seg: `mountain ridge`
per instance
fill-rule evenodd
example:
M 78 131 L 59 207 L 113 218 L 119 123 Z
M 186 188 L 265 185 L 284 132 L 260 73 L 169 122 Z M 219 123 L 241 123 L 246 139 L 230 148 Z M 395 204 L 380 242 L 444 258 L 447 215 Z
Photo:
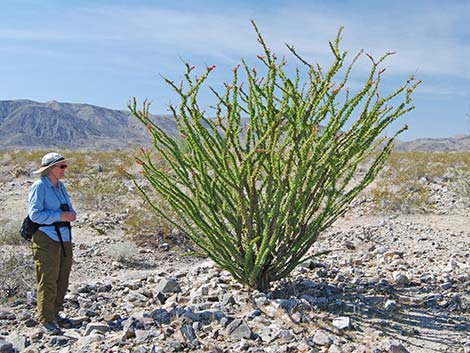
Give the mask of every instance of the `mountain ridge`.
M 434 151 L 445 152 L 455 152 L 470 151 L 470 135 L 458 135 L 445 138 L 420 138 L 415 140 L 409 141 L 399 141 L 395 146 L 394 150 L 398 152 L 406 152 L 425 151 L 430 152 Z
M 123 110 L 115 110 L 88 104 L 72 103 L 62 103 L 55 101 L 42 103 L 29 100 L 6 100 L 0 102 L 0 149 L 21 148 L 47 148 L 51 147 L 68 148 L 83 148 L 104 149 L 127 148 L 136 144 L 149 143 L 148 135 L 144 127 L 133 118 L 130 112 Z M 170 134 L 177 133 L 176 124 L 170 115 L 156 115 L 151 117 Z
M 61 148 L 72 148 L 106 150 L 121 148 L 128 148 L 139 144 L 148 145 L 151 141 L 144 126 L 126 110 L 117 110 L 84 103 L 72 103 L 52 101 L 43 103 L 25 99 L 0 101 L 0 149 L 27 149 L 56 147 Z M 395 151 L 470 151 L 470 135 L 460 135 L 447 138 L 422 138 L 410 141 L 396 141 Z M 170 115 L 150 115 L 152 119 L 165 131 L 172 136 L 178 136 L 178 132 L 174 118 Z

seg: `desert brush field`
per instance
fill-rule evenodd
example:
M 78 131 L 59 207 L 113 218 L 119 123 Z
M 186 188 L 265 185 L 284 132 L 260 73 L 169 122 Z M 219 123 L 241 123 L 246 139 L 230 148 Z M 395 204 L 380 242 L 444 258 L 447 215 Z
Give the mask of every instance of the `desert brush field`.
M 275 282 L 269 290 L 259 291 L 240 286 L 227 272 L 220 269 L 170 223 L 153 212 L 121 169 L 129 170 L 147 188 L 134 157 L 136 152 L 123 150 L 100 152 L 58 151 L 75 160 L 70 165 L 64 180 L 78 216 L 73 228 L 74 263 L 64 311 L 73 323 L 59 336 L 45 336 L 39 328 L 35 311 L 35 277 L 31 251 L 17 232 L 26 213 L 28 188 L 37 179 L 32 173 L 45 151 L 0 151 L 0 352 L 214 352 L 293 353 L 297 352 L 360 353 L 401 352 L 422 353 L 443 352 L 454 353 L 470 351 L 470 152 L 394 152 L 378 178 L 355 199 L 348 212 L 320 236 L 310 253 L 327 252 L 298 266 L 288 278 Z M 156 200 L 171 218 L 173 210 L 163 200 Z

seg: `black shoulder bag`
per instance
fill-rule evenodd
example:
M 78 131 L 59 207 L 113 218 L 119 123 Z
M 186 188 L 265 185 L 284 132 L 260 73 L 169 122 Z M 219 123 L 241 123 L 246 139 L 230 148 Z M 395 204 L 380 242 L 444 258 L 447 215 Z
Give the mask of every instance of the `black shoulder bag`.
M 19 232 L 22 238 L 23 238 L 28 241 L 32 241 L 32 235 L 38 230 L 41 225 L 32 221 L 29 216 L 26 216 L 23 221 L 22 225 Z

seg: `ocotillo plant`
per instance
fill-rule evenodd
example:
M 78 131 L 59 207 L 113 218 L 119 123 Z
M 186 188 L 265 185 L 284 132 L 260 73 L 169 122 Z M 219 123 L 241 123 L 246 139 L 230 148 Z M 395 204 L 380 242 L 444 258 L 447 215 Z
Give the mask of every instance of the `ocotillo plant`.
M 243 60 L 233 71 L 233 81 L 220 93 L 212 89 L 216 102 L 213 115 L 209 117 L 198 107 L 198 92 L 214 67 L 208 67 L 200 77 L 193 76 L 193 66 L 186 64 L 185 80 L 181 85 L 164 79 L 180 95 L 180 107 L 170 106 L 184 143 L 170 136 L 149 118 L 149 104 L 146 100 L 139 110 L 135 99 L 129 104 L 130 111 L 146 126 L 153 139 L 153 145 L 166 164 L 157 166 L 146 149 L 136 158 L 144 176 L 157 194 L 171 206 L 179 217 L 178 222 L 168 217 L 134 178 L 136 185 L 155 210 L 188 236 L 221 267 L 227 270 L 241 283 L 262 290 L 269 288 L 271 282 L 284 278 L 307 256 L 308 251 L 321 233 L 346 211 L 354 197 L 374 179 L 383 166 L 393 146 L 394 139 L 403 129 L 390 138 L 380 137 L 384 129 L 399 117 L 412 109 L 410 95 L 420 82 L 411 77 L 400 87 L 384 97 L 379 96 L 378 90 L 383 72 L 379 66 L 391 53 L 386 54 L 376 61 L 370 56 L 371 70 L 362 87 L 352 94 L 346 86 L 351 70 L 362 51 L 349 64 L 345 64 L 346 53 L 339 50 L 341 28 L 335 41 L 330 43 L 333 60 L 330 68 L 325 73 L 318 64 L 312 65 L 302 58 L 293 47 L 287 46 L 300 65 L 291 78 L 285 70 L 286 61 L 278 59 L 267 46 L 257 27 L 253 24 L 264 54 L 258 56 L 266 73 L 262 77 Z M 357 175 L 358 165 L 367 158 L 373 159 L 366 173 Z M 341 79 L 337 78 L 341 67 L 345 69 Z M 392 99 L 399 102 L 396 106 L 388 105 Z M 344 129 L 348 120 L 352 120 L 349 129 Z M 306 81 L 302 75 L 304 65 Z

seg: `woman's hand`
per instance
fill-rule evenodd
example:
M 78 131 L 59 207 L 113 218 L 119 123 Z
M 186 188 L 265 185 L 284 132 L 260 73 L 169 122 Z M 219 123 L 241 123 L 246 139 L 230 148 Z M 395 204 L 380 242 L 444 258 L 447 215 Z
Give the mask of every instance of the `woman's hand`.
M 76 220 L 76 216 L 75 213 L 71 212 L 62 212 L 61 215 L 61 220 L 64 221 L 68 222 L 72 222 Z

